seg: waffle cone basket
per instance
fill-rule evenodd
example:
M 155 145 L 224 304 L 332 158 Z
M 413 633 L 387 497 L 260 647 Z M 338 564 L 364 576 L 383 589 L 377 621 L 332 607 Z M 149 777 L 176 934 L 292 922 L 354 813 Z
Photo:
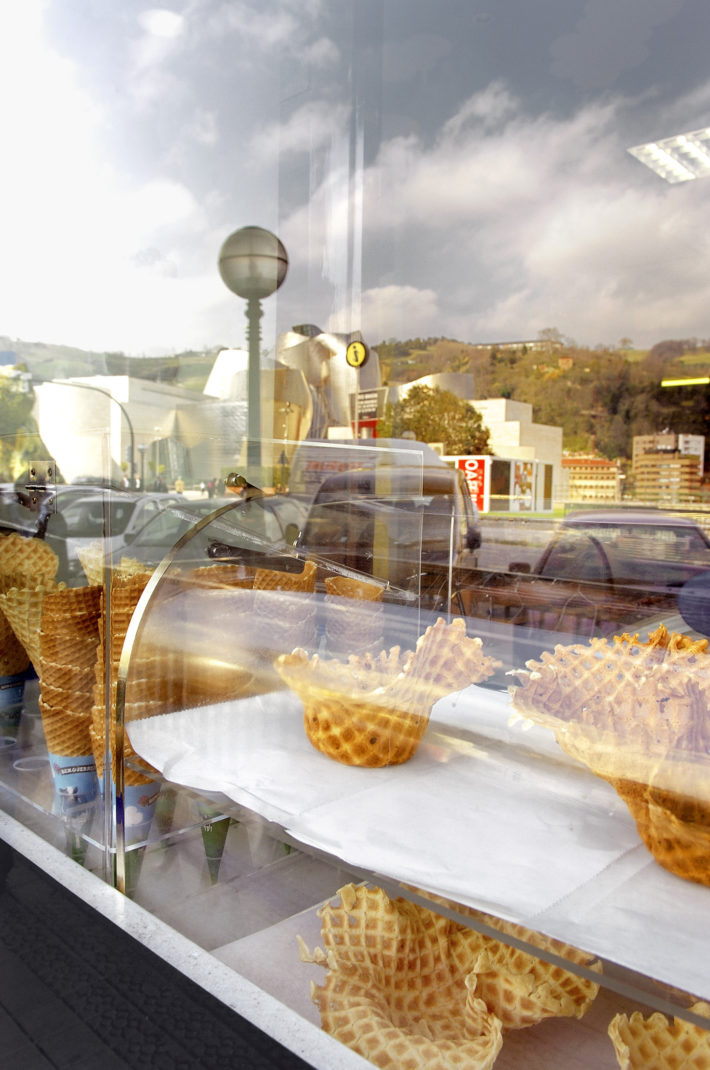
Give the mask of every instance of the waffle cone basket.
M 710 1032 L 692 1023 L 677 1017 L 671 1021 L 658 1011 L 646 1018 L 639 1010 L 630 1015 L 620 1014 L 615 1016 L 608 1028 L 608 1033 L 613 1045 L 620 1070 L 710 1070 Z M 700 1001 L 689 1009 L 700 1017 L 710 1017 L 710 1005 Z
M 551 1017 L 583 1017 L 597 994 L 600 985 L 419 904 L 402 899 L 391 900 L 382 888 L 347 885 L 339 891 L 340 904 L 328 903 L 319 910 L 323 947 L 311 953 L 301 940 L 301 959 L 328 968 L 323 986 L 313 984 L 310 996 L 319 1009 L 323 1028 L 380 1067 L 418 1070 L 492 1067 L 500 1050 L 504 1030 L 524 1028 Z M 527 930 L 433 896 L 435 902 L 526 941 L 532 934 Z M 599 964 L 577 949 L 538 935 L 545 947 L 572 962 L 599 970 Z
M 486 678 L 495 670 L 497 662 L 483 654 L 481 639 L 467 638 L 464 621 L 459 618 L 448 625 L 440 618 L 419 640 L 414 651 L 401 656 L 397 646 L 375 658 L 370 655 L 354 656 L 346 662 L 309 657 L 303 649 L 276 658 L 275 666 L 280 675 L 302 700 L 306 735 L 317 750 L 344 764 L 371 767 L 401 764 L 413 756 L 427 727 L 432 705 L 445 695 Z
M 636 636 L 622 635 L 611 641 L 593 638 L 587 646 L 558 647 L 516 674 L 524 681 L 521 687 L 512 689 L 513 709 L 519 714 L 551 729 L 560 747 L 614 787 L 634 818 L 641 839 L 659 864 L 682 878 L 710 885 L 710 714 L 710 658 L 707 653 L 708 640 L 693 640 L 660 627 L 643 644 Z

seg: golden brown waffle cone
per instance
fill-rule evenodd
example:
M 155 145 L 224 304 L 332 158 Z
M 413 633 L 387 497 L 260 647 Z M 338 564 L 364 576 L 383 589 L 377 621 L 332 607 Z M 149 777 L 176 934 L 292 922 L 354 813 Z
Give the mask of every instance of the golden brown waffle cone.
M 255 569 L 235 564 L 216 564 L 209 566 L 204 566 L 190 570 L 184 576 L 184 583 L 205 587 L 218 587 L 251 589 L 254 585 Z
M 383 590 L 381 586 L 347 577 L 326 577 L 325 584 L 327 593 L 324 600 L 325 610 L 325 631 L 327 647 L 332 655 L 363 654 L 369 651 L 374 653 L 382 648 L 384 629 L 384 608 L 381 601 Z
M 81 635 L 77 636 L 72 632 L 47 632 L 43 630 L 40 634 L 40 661 L 43 666 L 45 662 L 61 665 L 70 664 L 80 668 L 93 668 L 96 660 L 96 651 L 99 639 L 98 630 L 95 635 L 85 636 Z
M 383 586 L 349 577 L 341 576 L 332 576 L 325 579 L 326 594 L 339 597 L 369 601 L 381 601 L 383 593 Z
M 608 1032 L 613 1045 L 620 1070 L 710 1070 L 710 1032 L 677 1017 L 671 1022 L 663 1014 L 656 1012 L 645 1018 L 641 1012 L 635 1011 L 629 1016 L 622 1014 L 616 1015 L 608 1027 Z M 701 1002 L 693 1005 L 689 1010 L 701 1017 L 710 1017 L 710 1005 Z
M 104 584 L 105 562 L 104 544 L 102 540 L 97 540 L 78 549 L 77 555 L 89 585 L 98 586 Z
M 28 538 L 13 532 L 5 535 L 0 535 L 0 590 L 5 591 L 12 587 L 33 588 L 37 586 L 50 587 L 54 584 L 58 567 L 58 558 L 49 544 L 38 538 Z
M 145 563 L 127 556 L 122 556 L 116 568 L 118 575 L 125 577 L 129 577 L 135 575 L 145 575 L 147 570 Z
M 326 905 L 320 912 L 325 952 L 306 961 L 327 962 L 328 970 L 324 986 L 312 986 L 312 999 L 320 1009 L 322 1028 L 379 1067 L 436 1070 L 487 1070 L 493 1065 L 502 1045 L 501 1023 L 466 985 L 466 978 L 446 953 L 446 938 L 452 922 L 403 900 L 391 901 L 382 890 L 348 886 L 340 890 L 341 906 Z
M 59 708 L 75 714 L 88 714 L 93 706 L 93 688 L 86 691 L 56 688 L 40 681 L 40 693 L 43 703 L 50 708 Z
M 58 688 L 68 691 L 86 692 L 91 691 L 94 681 L 95 671 L 93 667 L 82 667 L 52 662 L 40 659 L 40 686 L 47 685 L 53 688 Z
M 88 621 L 95 628 L 100 614 L 102 589 L 99 585 L 69 588 L 59 587 L 45 596 L 43 607 L 43 620 L 57 627 L 68 626 L 74 629 L 80 629 L 84 621 Z
M 46 592 L 53 589 L 40 586 L 33 589 L 11 588 L 0 595 L 0 607 L 10 624 L 15 635 L 23 647 L 38 674 L 40 670 L 40 635 L 42 604 Z
M 29 666 L 30 660 L 27 652 L 15 635 L 10 623 L 4 613 L 0 611 L 0 677 L 17 675 L 24 672 Z
M 305 561 L 303 570 L 299 573 L 291 573 L 272 570 L 256 569 L 253 586 L 255 590 L 301 591 L 307 593 L 315 592 L 315 585 L 317 569 L 315 563 L 311 561 Z
M 49 708 L 40 700 L 40 708 L 46 743 L 48 751 L 54 754 L 62 756 L 85 756 L 92 753 L 92 747 L 90 731 L 91 723 L 91 714 L 76 714 L 65 710 Z
M 351 657 L 346 665 L 336 660 L 322 660 L 316 655 L 310 658 L 300 649 L 276 659 L 276 670 L 303 701 L 306 733 L 315 747 L 343 764 L 374 767 L 403 763 L 414 754 L 427 726 L 432 705 L 445 695 L 488 677 L 499 663 L 483 654 L 481 640 L 466 637 L 464 620 L 457 619 L 448 625 L 440 618 L 418 641 L 415 651 L 400 659 L 398 647 L 379 657 Z

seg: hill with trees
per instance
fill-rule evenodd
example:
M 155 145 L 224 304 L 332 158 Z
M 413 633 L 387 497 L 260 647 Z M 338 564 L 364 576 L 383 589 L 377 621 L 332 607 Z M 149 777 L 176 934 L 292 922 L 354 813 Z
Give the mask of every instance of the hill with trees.
M 633 435 L 653 433 L 668 428 L 681 433 L 703 434 L 710 446 L 710 386 L 661 387 L 661 380 L 669 378 L 686 379 L 710 375 L 710 341 L 694 339 L 661 341 L 646 352 L 632 349 L 629 340 L 624 338 L 618 348 L 578 346 L 552 328 L 542 332 L 536 342 L 507 345 L 478 346 L 442 338 L 414 339 L 403 342 L 385 342 L 377 345 L 383 383 L 401 383 L 441 371 L 472 373 L 475 398 L 505 397 L 532 404 L 535 422 L 563 427 L 564 448 L 575 452 L 595 449 L 608 458 L 631 458 Z

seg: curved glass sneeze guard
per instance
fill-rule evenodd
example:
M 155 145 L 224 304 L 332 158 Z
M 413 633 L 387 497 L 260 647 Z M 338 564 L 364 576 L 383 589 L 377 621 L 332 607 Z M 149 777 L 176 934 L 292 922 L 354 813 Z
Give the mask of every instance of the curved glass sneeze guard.
M 522 658 L 532 650 L 552 650 L 561 635 L 528 627 L 522 644 L 506 621 L 457 613 L 458 598 L 443 612 L 417 593 L 296 547 L 277 550 L 238 530 L 229 508 L 205 517 L 150 577 L 145 571 L 117 582 L 143 590 L 121 657 L 118 718 L 125 711 L 127 794 L 131 777 L 159 778 L 229 801 L 279 828 L 290 842 L 337 859 L 356 874 L 377 875 L 378 884 L 435 896 L 483 924 L 490 914 L 525 928 L 525 940 L 541 954 L 546 936 L 608 962 L 647 977 L 649 1004 L 667 1010 L 667 991 L 653 994 L 654 977 L 703 999 L 709 995 L 706 966 L 710 940 L 702 936 L 707 893 L 702 872 L 669 872 L 669 859 L 654 858 L 652 836 L 643 843 L 643 819 L 633 787 L 649 782 L 661 802 L 685 784 L 699 806 L 706 804 L 705 746 L 689 737 L 663 751 L 634 730 L 633 675 L 659 676 L 658 710 L 669 686 L 689 722 L 706 675 L 699 646 L 654 629 L 650 641 L 616 643 L 601 638 L 565 643 L 526 673 Z M 613 677 L 617 697 L 591 685 L 605 675 Z M 626 702 L 622 764 L 617 702 Z M 617 709 L 616 721 L 603 722 L 605 708 Z M 348 512 L 353 500 L 327 503 Z M 679 995 L 677 1013 L 687 1014 L 688 1003 Z M 679 916 L 674 888 L 684 896 Z

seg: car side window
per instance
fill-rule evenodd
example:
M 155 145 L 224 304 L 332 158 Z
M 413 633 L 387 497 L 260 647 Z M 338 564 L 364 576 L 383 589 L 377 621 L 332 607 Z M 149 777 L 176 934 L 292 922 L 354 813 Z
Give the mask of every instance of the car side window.
M 560 537 L 552 548 L 543 565 L 541 572 L 544 577 L 572 580 L 582 580 L 592 582 L 604 582 L 608 577 L 608 567 L 602 556 L 602 552 L 595 540 L 586 535 L 567 534 Z

